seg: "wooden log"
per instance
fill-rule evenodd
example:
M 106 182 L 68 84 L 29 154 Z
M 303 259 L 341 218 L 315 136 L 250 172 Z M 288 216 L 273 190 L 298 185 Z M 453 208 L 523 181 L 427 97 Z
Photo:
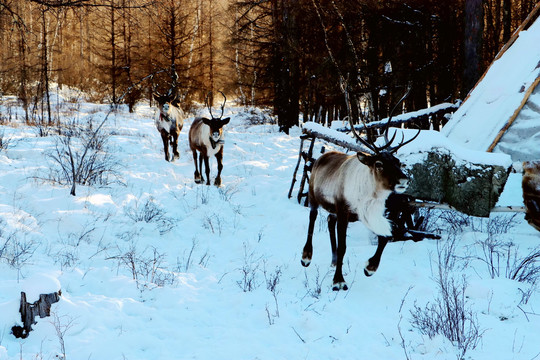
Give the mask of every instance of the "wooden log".
M 309 184 L 309 176 L 308 172 L 311 172 L 311 169 L 313 161 L 312 158 L 313 154 L 313 150 L 315 142 L 315 138 L 312 138 L 307 154 L 302 153 L 304 158 L 305 162 L 303 173 L 300 183 L 300 187 L 297 199 L 298 199 L 299 204 L 303 196 L 307 196 L 304 205 L 307 206 L 308 204 L 309 198 L 305 192 L 304 194 L 304 189 L 306 182 Z
M 12 327 L 12 334 L 17 338 L 27 338 L 32 329 L 32 325 L 37 324 L 35 319 L 38 315 L 41 318 L 50 316 L 51 304 L 58 302 L 62 292 L 60 291 L 48 294 L 40 294 L 39 300 L 38 300 L 33 303 L 27 303 L 26 292 L 21 292 L 21 299 L 19 311 L 21 314 L 22 327 L 17 325 Z
M 298 159 L 295 169 L 293 173 L 293 177 L 288 195 L 289 200 L 292 196 L 293 189 L 296 182 L 296 175 L 300 164 L 302 159 L 303 144 L 307 137 L 307 135 L 303 135 L 299 138 L 301 139 L 299 152 Z
M 429 118 L 440 116 L 455 111 L 461 105 L 460 101 L 455 103 L 443 103 L 426 109 L 393 116 L 389 123 L 388 117 L 378 121 L 369 122 L 365 125 L 361 124 L 353 126 L 357 132 L 361 132 L 367 129 L 374 129 L 386 127 L 389 124 L 394 127 L 409 123 L 429 122 Z M 336 129 L 337 131 L 346 132 L 350 131 L 349 126 Z
M 303 133 L 311 137 L 321 139 L 328 142 L 332 143 L 350 150 L 360 152 L 358 151 L 364 152 L 369 151 L 366 147 L 361 144 L 357 143 L 352 137 L 346 135 L 324 127 L 321 125 L 313 123 L 304 124 Z

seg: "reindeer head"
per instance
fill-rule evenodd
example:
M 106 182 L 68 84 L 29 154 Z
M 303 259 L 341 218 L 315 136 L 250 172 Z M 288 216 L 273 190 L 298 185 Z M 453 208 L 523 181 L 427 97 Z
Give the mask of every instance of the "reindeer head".
M 171 88 L 165 95 L 162 95 L 155 91 L 153 95 L 156 102 L 157 102 L 160 113 L 165 115 L 167 114 L 169 110 L 171 105 L 175 107 L 179 107 L 180 100 L 178 94 L 173 94 L 173 92 Z
M 211 140 L 215 143 L 222 142 L 223 126 L 229 123 L 230 119 L 229 117 L 222 119 L 224 111 L 224 107 L 226 102 L 226 97 L 223 92 L 219 92 L 224 96 L 224 101 L 221 107 L 221 114 L 219 117 L 215 117 L 212 113 L 211 107 L 208 100 L 211 93 L 210 91 L 206 97 L 205 102 L 208 108 L 211 118 L 211 119 L 206 118 L 202 118 L 204 124 L 208 125 L 210 128 L 210 136 Z
M 401 142 L 395 146 L 391 146 L 396 136 L 396 131 L 390 141 L 387 136 L 390 118 L 384 132 L 384 136 L 386 144 L 380 147 L 360 137 L 354 128 L 352 122 L 350 125 L 353 133 L 357 140 L 373 152 L 373 154 L 358 152 L 357 157 L 359 161 L 370 168 L 376 180 L 377 184 L 383 188 L 398 193 L 404 193 L 408 187 L 409 179 L 402 170 L 402 165 L 398 158 L 393 155 L 399 148 L 413 141 L 419 135 L 420 131 L 412 138 L 406 141 L 402 138 Z

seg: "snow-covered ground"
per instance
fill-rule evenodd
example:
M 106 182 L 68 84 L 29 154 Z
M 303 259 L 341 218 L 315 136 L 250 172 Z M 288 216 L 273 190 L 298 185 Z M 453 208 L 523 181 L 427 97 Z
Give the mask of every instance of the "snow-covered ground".
M 315 231 L 313 264 L 303 269 L 299 260 L 307 232 L 308 210 L 287 196 L 298 154 L 300 129 L 292 129 L 290 137 L 279 132 L 274 124 L 253 125 L 247 118 L 261 114 L 227 106 L 225 116 L 233 118 L 227 126 L 222 187 L 196 185 L 193 181 L 194 166 L 186 137 L 193 118 L 188 118 L 179 140 L 180 159 L 170 164 L 164 160 L 161 139 L 153 124 L 154 109 L 142 104 L 131 115 L 122 108 L 109 117 L 102 132 L 111 134 L 108 143 L 112 164 L 117 163 L 116 176 L 108 186 L 77 186 L 77 196 L 69 196 L 70 186 L 49 182 L 58 135 L 39 137 L 36 129 L 18 123 L 0 127 L 4 141 L 9 140 L 9 147 L 0 151 L 0 360 L 62 358 L 92 360 L 147 359 L 457 359 L 460 352 L 458 345 L 441 336 L 422 335 L 410 311 L 423 311 L 440 297 L 438 256 L 450 253 L 450 263 L 443 267 L 458 289 L 463 280 L 466 287 L 462 300 L 479 330 L 477 347 L 466 350 L 465 359 L 531 359 L 540 358 L 540 291 L 532 284 L 508 279 L 505 275 L 514 261 L 531 253 L 540 243 L 540 234 L 526 224 L 521 213 L 510 221 L 508 216 L 486 219 L 469 219 L 457 213 L 431 213 L 431 230 L 441 231 L 441 241 L 401 242 L 388 244 L 378 272 L 368 279 L 363 273 L 364 262 L 374 253 L 373 237 L 361 223 L 350 224 L 344 269 L 349 291 L 331 291 L 333 273 L 325 213 L 320 214 Z M 62 289 L 61 301 L 52 305 L 53 317 L 38 319 L 27 339 L 20 340 L 11 335 L 11 326 L 21 323 L 18 311 L 21 290 L 34 302 L 40 293 L 50 293 Z M 62 121 L 98 124 L 105 116 L 108 107 L 82 103 L 61 105 L 63 109 L 71 108 Z M 499 276 L 492 279 L 480 243 L 493 244 L 496 251 L 508 249 L 510 256 L 500 253 Z M 508 196 L 521 205 L 519 189 Z M 211 159 L 212 175 L 216 175 L 215 160 Z

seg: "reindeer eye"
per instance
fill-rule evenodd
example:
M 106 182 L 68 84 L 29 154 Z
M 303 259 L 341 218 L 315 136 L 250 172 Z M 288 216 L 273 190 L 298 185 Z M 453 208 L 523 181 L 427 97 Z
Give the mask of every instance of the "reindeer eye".
M 382 161 L 376 161 L 375 163 L 375 167 L 377 170 L 381 170 L 383 169 L 383 165 Z

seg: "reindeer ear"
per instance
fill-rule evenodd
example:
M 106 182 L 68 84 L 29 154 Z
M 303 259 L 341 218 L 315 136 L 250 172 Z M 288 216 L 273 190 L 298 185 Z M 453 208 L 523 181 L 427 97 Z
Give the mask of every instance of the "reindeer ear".
M 203 123 L 209 126 L 210 126 L 211 122 L 211 120 L 207 118 L 202 118 Z
M 357 155 L 358 160 L 365 165 L 369 166 L 371 162 L 371 155 L 367 153 L 362 152 L 358 152 Z
M 153 93 L 153 98 L 154 96 L 155 101 L 159 102 L 159 96 L 155 93 Z
M 221 122 L 222 126 L 223 126 L 229 123 L 230 119 L 229 117 L 226 118 L 221 120 Z

